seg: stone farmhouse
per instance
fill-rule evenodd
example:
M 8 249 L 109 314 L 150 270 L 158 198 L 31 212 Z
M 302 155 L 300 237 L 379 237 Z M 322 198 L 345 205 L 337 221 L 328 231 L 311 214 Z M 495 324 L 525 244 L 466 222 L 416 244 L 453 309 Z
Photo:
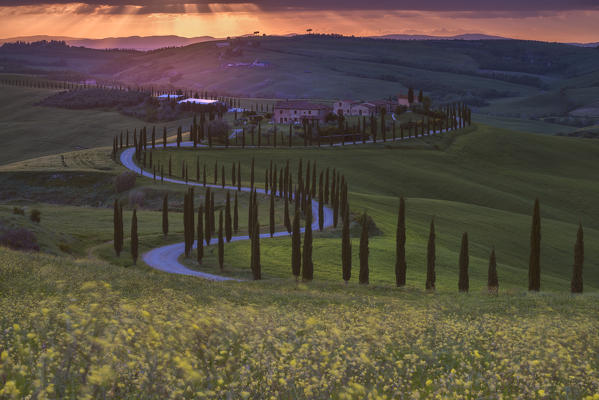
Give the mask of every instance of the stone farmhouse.
M 370 116 L 377 113 L 377 111 L 383 108 L 388 112 L 393 112 L 396 106 L 397 105 L 393 102 L 383 100 L 368 102 L 363 102 L 351 100 L 339 100 L 334 103 L 333 108 L 333 113 L 337 115 L 352 116 Z
M 326 117 L 332 110 L 329 106 L 322 104 L 303 101 L 280 101 L 275 104 L 273 112 L 273 121 L 277 123 L 303 122 L 304 120 L 324 122 Z

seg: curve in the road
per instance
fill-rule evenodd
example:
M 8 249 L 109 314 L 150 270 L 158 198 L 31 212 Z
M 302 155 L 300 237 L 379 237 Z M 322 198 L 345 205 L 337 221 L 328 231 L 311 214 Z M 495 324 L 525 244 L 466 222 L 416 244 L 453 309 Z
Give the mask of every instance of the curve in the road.
M 179 257 L 184 253 L 185 246 L 184 242 L 181 242 L 156 248 L 149 251 L 142 256 L 144 262 L 152 268 L 166 272 L 184 275 L 195 276 L 215 281 L 238 280 L 234 278 L 226 277 L 193 270 L 186 267 L 178 261 Z M 135 148 L 128 148 L 121 153 L 120 160 L 123 165 L 127 168 L 146 177 L 153 179 L 153 174 L 138 167 L 135 163 L 133 158 L 135 153 Z M 323 206 L 324 216 L 323 226 L 326 228 L 333 225 L 333 212 L 329 207 Z M 313 219 L 312 230 L 319 230 L 318 207 L 318 201 L 312 200 L 312 209 Z M 165 182 L 180 184 L 191 186 L 199 186 L 204 187 L 203 183 L 191 182 L 186 182 L 182 180 L 164 177 Z M 238 190 L 238 187 L 207 184 L 206 187 L 228 190 Z M 231 241 L 249 240 L 249 236 L 245 235 L 233 237 Z M 281 237 L 290 235 L 287 231 L 275 232 L 273 237 Z M 259 238 L 271 238 L 270 233 L 262 233 Z M 210 241 L 210 245 L 214 245 L 218 243 L 218 238 L 214 238 Z M 180 143 L 185 147 L 194 146 L 191 142 Z M 265 193 L 265 189 L 255 188 L 256 193 Z M 250 192 L 251 188 L 245 187 L 241 187 L 241 191 Z M 193 248 L 197 247 L 197 239 L 194 243 Z M 301 228 L 301 232 L 304 232 L 305 228 Z M 156 179 L 162 179 L 158 175 Z
M 166 272 L 183 275 L 194 276 L 217 281 L 236 280 L 238 279 L 192 270 L 186 267 L 177 260 L 184 252 L 184 243 L 182 242 L 156 248 L 149 251 L 142 256 L 144 262 L 152 268 Z M 135 148 L 127 148 L 120 154 L 120 162 L 127 168 L 146 177 L 153 179 L 154 175 L 137 166 L 134 161 Z M 180 184 L 190 186 L 204 186 L 203 183 L 191 182 L 156 175 L 156 179 L 160 179 L 170 183 Z M 324 205 L 324 219 L 323 226 L 327 228 L 333 225 L 333 211 Z M 317 200 L 312 200 L 313 230 L 319 229 L 318 210 L 318 204 Z M 364 141 L 337 143 L 332 146 L 344 146 L 377 143 L 385 143 L 381 141 L 376 142 L 372 140 Z M 206 184 L 206 187 L 229 190 L 238 190 L 238 187 Z M 231 241 L 249 240 L 249 235 L 234 236 Z M 274 237 L 290 236 L 287 231 L 275 232 Z M 194 142 L 181 142 L 180 147 L 194 147 Z M 428 131 L 428 135 L 444 133 L 442 130 Z M 410 138 L 390 138 L 388 142 L 406 140 Z M 271 238 L 270 233 L 260 234 L 260 238 Z M 251 188 L 241 186 L 241 191 L 250 192 Z M 217 244 L 218 239 L 214 238 L 210 241 L 210 245 Z M 178 147 L 176 143 L 168 143 L 166 147 Z M 265 189 L 255 188 L 257 193 L 265 193 Z M 208 147 L 205 145 L 197 144 L 198 147 Z M 192 247 L 196 249 L 197 239 Z M 218 149 L 225 146 L 212 146 Z M 252 149 L 255 146 L 244 146 Z M 306 228 L 301 228 L 302 233 Z M 233 148 L 240 146 L 229 146 Z

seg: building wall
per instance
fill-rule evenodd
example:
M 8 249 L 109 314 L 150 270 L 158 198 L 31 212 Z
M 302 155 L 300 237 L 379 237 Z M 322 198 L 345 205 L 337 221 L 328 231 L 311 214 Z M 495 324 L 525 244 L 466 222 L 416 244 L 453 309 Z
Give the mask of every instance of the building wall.
M 297 109 L 279 109 L 275 107 L 273 117 L 274 121 L 278 123 L 301 122 L 304 118 L 311 119 L 316 119 L 322 122 L 324 122 L 326 116 L 330 110 L 326 109 L 313 110 Z

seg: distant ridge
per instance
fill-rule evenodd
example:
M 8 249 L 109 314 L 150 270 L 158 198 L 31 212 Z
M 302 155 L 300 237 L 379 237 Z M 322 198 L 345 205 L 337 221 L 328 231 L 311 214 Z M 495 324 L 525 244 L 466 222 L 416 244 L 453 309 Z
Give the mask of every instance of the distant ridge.
M 174 35 L 160 36 L 152 36 L 142 37 L 138 36 L 122 37 L 112 37 L 100 39 L 92 39 L 58 36 L 38 35 L 34 36 L 16 37 L 4 39 L 0 39 L 0 44 L 20 41 L 27 42 L 32 42 L 44 40 L 49 40 L 65 41 L 68 45 L 75 46 L 80 46 L 95 49 L 129 49 L 145 51 L 168 47 L 180 47 L 202 42 L 219 40 L 210 36 L 204 36 L 189 38 Z
M 373 38 L 382 39 L 405 40 L 508 40 L 511 38 L 505 38 L 505 37 L 482 34 L 465 34 L 450 36 L 417 35 L 399 34 L 387 34 L 389 35 L 377 36 L 370 36 Z

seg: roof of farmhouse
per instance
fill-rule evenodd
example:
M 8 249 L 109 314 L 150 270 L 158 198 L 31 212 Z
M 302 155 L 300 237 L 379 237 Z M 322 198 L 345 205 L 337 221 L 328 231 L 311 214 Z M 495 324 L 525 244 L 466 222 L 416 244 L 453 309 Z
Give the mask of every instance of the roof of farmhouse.
M 177 103 L 188 103 L 205 104 L 203 105 L 209 104 L 213 104 L 218 103 L 218 100 L 207 99 L 187 98 L 188 99 L 181 100 Z
M 326 110 L 330 108 L 329 106 L 323 104 L 307 102 L 308 101 L 280 101 L 275 104 L 275 109 L 287 109 L 310 110 Z

